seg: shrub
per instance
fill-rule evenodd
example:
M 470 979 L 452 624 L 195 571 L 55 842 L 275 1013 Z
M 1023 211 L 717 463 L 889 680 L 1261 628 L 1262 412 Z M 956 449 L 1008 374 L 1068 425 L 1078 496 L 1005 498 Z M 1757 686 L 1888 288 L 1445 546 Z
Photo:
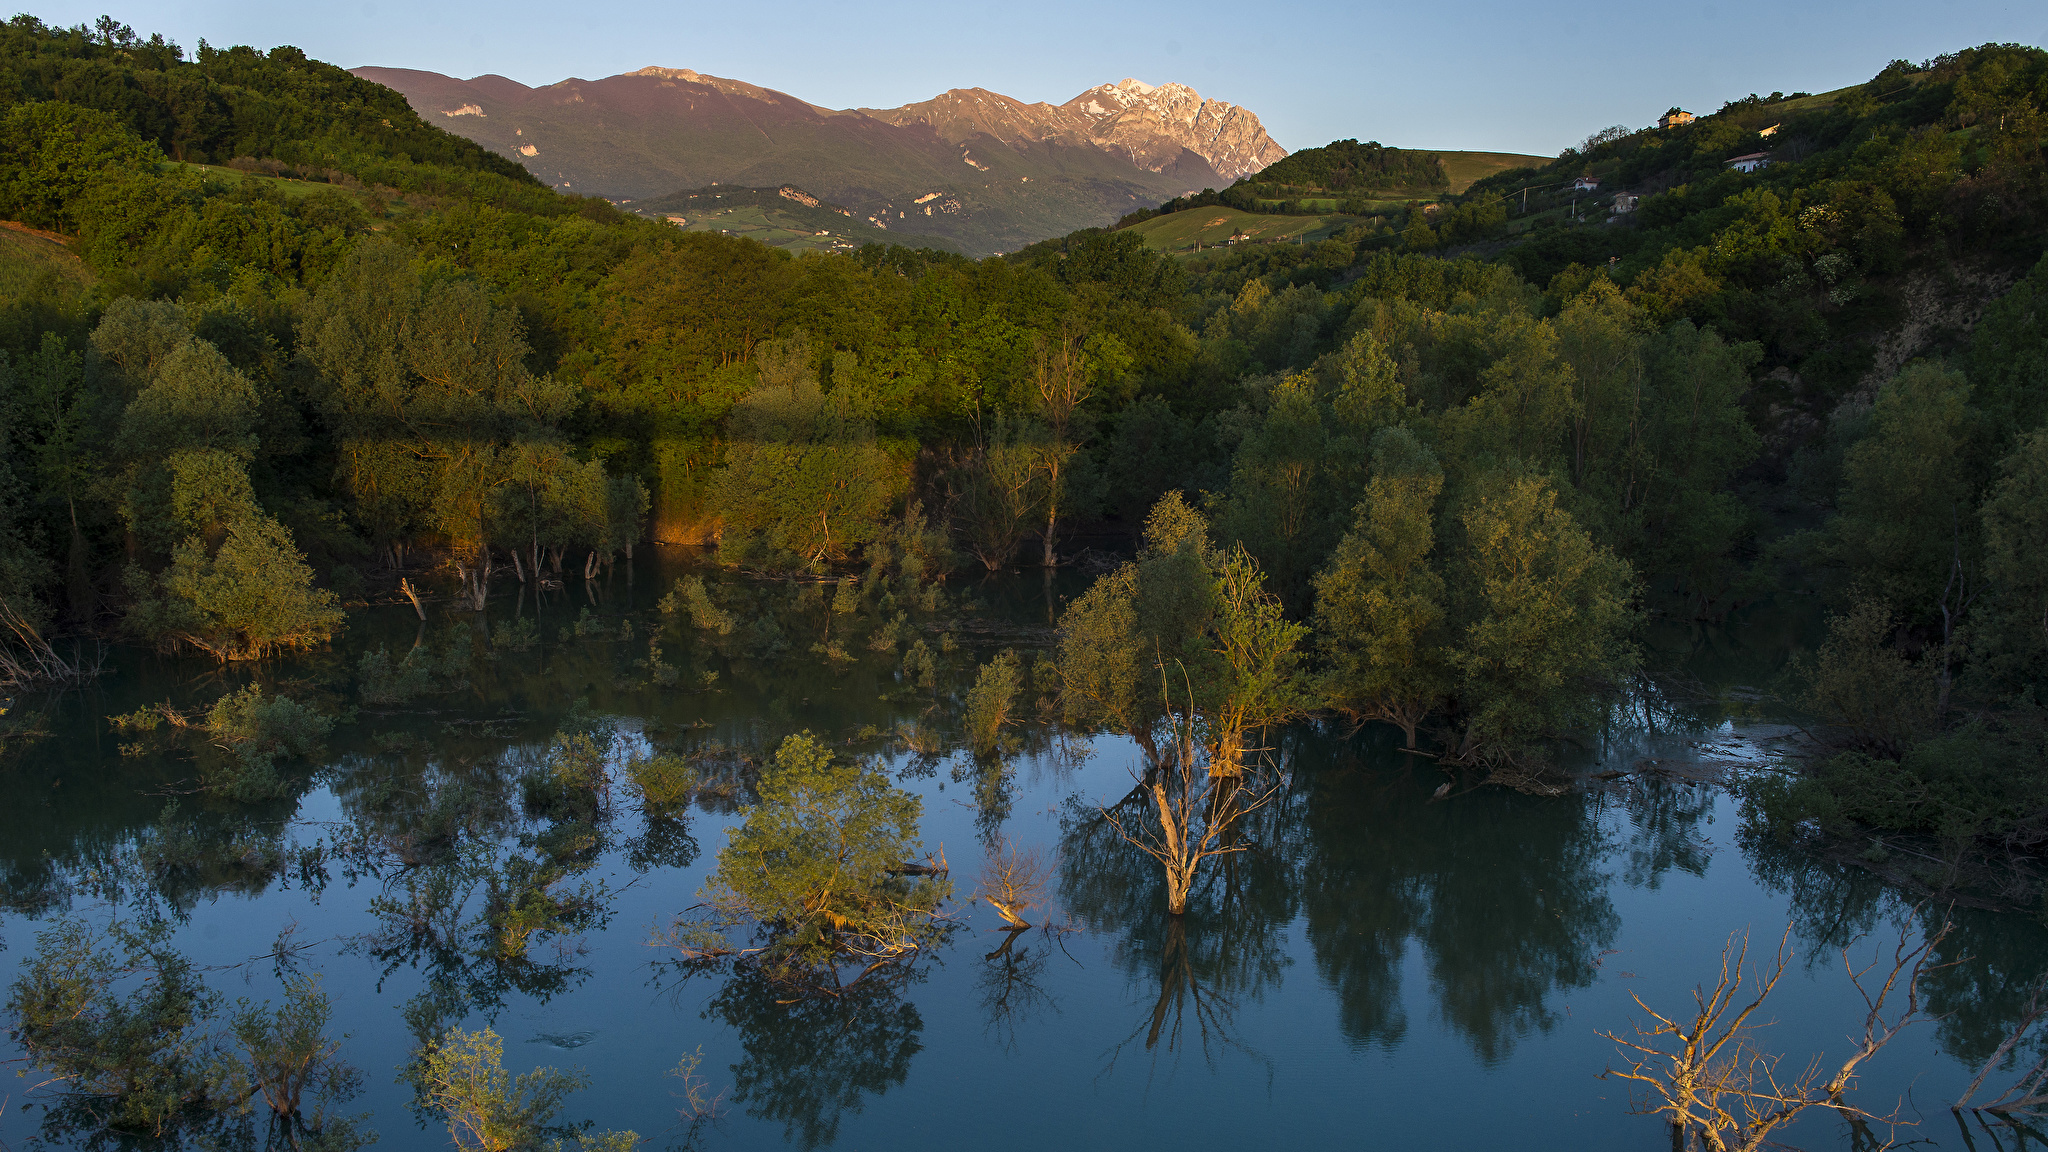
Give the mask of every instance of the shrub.
M 1003 727 L 1011 723 L 1011 713 L 1021 680 L 1019 661 L 1014 651 L 1005 650 L 983 667 L 974 686 L 967 695 L 966 725 L 970 742 L 977 755 L 988 755 L 1000 750 Z
M 604 749 L 591 735 L 581 732 L 558 732 L 540 767 L 521 776 L 522 798 L 527 810 L 552 819 L 593 820 L 609 797 L 609 780 L 604 761 Z
M 644 806 L 650 811 L 670 810 L 684 806 L 689 802 L 698 782 L 695 770 L 684 757 L 666 753 L 647 758 L 634 757 L 629 763 L 627 770 L 632 783 L 641 793 Z
M 524 652 L 535 646 L 540 640 L 538 629 L 533 621 L 521 617 L 511 621 L 500 621 L 492 628 L 491 641 L 493 648 L 503 651 Z
M 504 1152 L 533 1146 L 560 1110 L 567 1096 L 588 1084 L 587 1077 L 545 1067 L 514 1077 L 502 1065 L 503 1041 L 495 1032 L 487 1028 L 474 1034 L 452 1029 L 432 1044 L 406 1072 L 426 1108 L 443 1116 L 456 1146 L 481 1152 Z
M 265 696 L 260 686 L 253 685 L 218 699 L 206 715 L 204 727 L 217 743 L 237 753 L 235 759 L 213 770 L 210 785 L 239 800 L 262 799 L 279 794 L 283 786 L 275 775 L 274 763 L 280 756 L 306 756 L 317 752 L 334 725 L 334 719 L 283 695 Z

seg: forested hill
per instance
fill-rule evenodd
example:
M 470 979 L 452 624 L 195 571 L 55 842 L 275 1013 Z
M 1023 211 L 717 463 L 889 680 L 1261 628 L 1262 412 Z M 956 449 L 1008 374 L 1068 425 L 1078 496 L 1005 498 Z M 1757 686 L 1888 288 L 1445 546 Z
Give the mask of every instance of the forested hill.
M 0 26 L 0 101 L 11 104 L 53 100 L 110 113 L 173 160 L 224 164 L 237 157 L 262 158 L 311 169 L 334 169 L 367 178 L 370 169 L 411 162 L 493 175 L 522 184 L 538 184 L 520 165 L 423 122 L 399 94 L 286 46 L 265 53 L 246 47 L 216 50 L 203 43 L 193 57 L 156 35 L 145 40 L 105 16 L 94 30 L 50 28 L 31 16 L 19 16 Z
M 1376 141 L 1337 140 L 1324 147 L 1298 151 L 1243 180 L 1240 184 L 1264 185 L 1301 191 L 1338 192 L 1406 189 L 1446 189 L 1451 184 L 1440 157 L 1434 153 L 1383 147 Z
M 1682 129 L 1605 133 L 1546 169 L 1491 181 L 1454 203 L 1369 218 L 1321 243 L 1254 245 L 1169 260 L 1132 231 L 1080 233 L 996 260 L 885 246 L 797 255 L 555 194 L 290 50 L 182 53 L 117 26 L 59 31 L 16 20 L 9 64 L 52 78 L 0 112 L 0 217 L 57 237 L 0 247 L 0 678 L 34 679 L 39 637 L 94 633 L 233 660 L 322 643 L 345 623 L 336 601 L 393 594 L 402 578 L 479 605 L 504 572 L 587 571 L 645 539 L 715 543 L 721 560 L 755 570 L 935 575 L 1071 558 L 1076 532 L 1154 536 L 1139 568 L 1231 598 L 1291 670 L 1283 703 L 1436 732 L 1446 759 L 1490 771 L 1527 771 L 1549 741 L 1593 720 L 1642 664 L 1645 613 L 1708 621 L 1781 588 L 1825 592 L 1839 626 L 1802 693 L 1850 734 L 1845 750 L 1919 775 L 1900 795 L 1929 797 L 1958 765 L 2044 762 L 2032 707 L 2048 669 L 2048 436 L 2045 419 L 2048 53 L 1995 45 L 1903 67 L 1831 98 L 1741 101 Z M 2048 818 L 2048 784 L 1972 778 L 1970 837 Z M 1129 656 L 1167 646 L 1226 682 L 1206 633 L 1095 638 Z M 1088 599 L 1103 626 L 1139 628 L 1144 575 L 1125 573 Z M 1632 212 L 1566 187 L 1587 172 L 1640 197 Z M 1831 809 L 1825 820 L 1919 820 L 1926 812 L 1904 801 L 1893 811 Z M 1754 150 L 1776 161 L 1751 174 L 1724 163 Z M 216 110 L 188 132 L 168 108 Z

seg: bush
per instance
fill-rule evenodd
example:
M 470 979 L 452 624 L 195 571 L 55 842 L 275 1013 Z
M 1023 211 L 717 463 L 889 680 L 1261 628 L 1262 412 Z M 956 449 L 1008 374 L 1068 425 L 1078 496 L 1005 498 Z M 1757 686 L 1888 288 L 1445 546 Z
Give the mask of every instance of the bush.
M 377 650 L 365 653 L 358 665 L 360 699 L 367 704 L 404 703 L 434 690 L 435 671 L 431 655 L 423 647 L 415 646 L 395 665 L 382 645 Z
M 1011 723 L 1011 713 L 1021 680 L 1019 661 L 1014 651 L 1005 650 L 983 667 L 974 686 L 967 695 L 966 723 L 970 743 L 977 755 L 988 755 L 1000 750 L 1003 727 Z
M 514 1077 L 502 1065 L 503 1041 L 489 1028 L 473 1034 L 452 1029 L 431 1045 L 406 1071 L 424 1107 L 443 1116 L 455 1145 L 484 1152 L 506 1152 L 536 1146 L 545 1128 L 552 1122 L 569 1094 L 587 1085 L 587 1077 L 545 1067 Z
M 609 780 L 604 761 L 604 749 L 590 735 L 580 732 L 558 732 L 552 745 L 538 768 L 523 775 L 521 781 L 523 802 L 529 811 L 553 819 L 593 820 L 609 797 Z
M 633 785 L 640 791 L 644 805 L 650 812 L 676 809 L 688 804 L 698 783 L 696 771 L 684 757 L 664 753 L 648 758 L 635 757 L 629 762 L 627 770 Z
M 154 580 L 131 567 L 127 581 L 136 599 L 126 624 L 131 632 L 162 645 L 189 644 L 224 661 L 261 658 L 279 650 L 308 648 L 329 640 L 342 626 L 345 617 L 333 592 L 314 587 L 312 572 L 297 550 L 288 529 L 265 515 L 250 513 L 227 524 L 225 540 L 211 556 L 197 536 L 178 546 L 170 567 Z
M 525 652 L 538 644 L 540 638 L 537 626 L 531 620 L 521 617 L 511 621 L 500 621 L 492 628 L 491 643 L 494 648 L 502 651 Z
M 274 773 L 274 763 L 280 756 L 307 756 L 318 752 L 336 721 L 284 695 L 265 696 L 260 686 L 252 685 L 219 699 L 208 712 L 203 726 L 216 742 L 235 750 L 236 760 L 219 773 L 212 785 L 236 799 L 251 800 L 277 795 L 282 788 Z

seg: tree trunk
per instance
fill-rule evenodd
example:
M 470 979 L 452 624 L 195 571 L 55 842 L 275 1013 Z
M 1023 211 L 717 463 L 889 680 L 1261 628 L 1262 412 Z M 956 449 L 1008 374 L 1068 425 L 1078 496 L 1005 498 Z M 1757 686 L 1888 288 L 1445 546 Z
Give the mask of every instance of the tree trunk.
M 82 624 L 88 622 L 93 616 L 94 601 L 87 561 L 87 549 L 73 506 L 71 510 L 70 538 L 67 559 L 67 588 L 70 614 L 74 622 Z
M 524 569 L 518 550 L 515 548 L 509 550 L 516 574 L 521 584 L 524 584 L 526 580 Z

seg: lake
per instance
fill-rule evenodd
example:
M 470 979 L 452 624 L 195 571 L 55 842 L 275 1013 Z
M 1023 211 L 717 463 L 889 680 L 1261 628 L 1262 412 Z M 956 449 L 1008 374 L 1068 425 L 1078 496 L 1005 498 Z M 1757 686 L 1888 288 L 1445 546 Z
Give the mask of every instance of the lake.
M 961 746 L 961 701 L 978 665 L 1006 646 L 1026 655 L 1026 717 L 1041 691 L 1028 672 L 1060 606 L 1087 578 L 1031 572 L 953 583 L 935 600 L 841 596 L 832 585 L 747 582 L 682 549 L 651 549 L 632 568 L 536 594 L 503 576 L 482 615 L 444 599 L 361 608 L 333 648 L 248 669 L 119 650 L 90 689 L 16 704 L 50 732 L 0 767 L 7 980 L 55 917 L 169 919 L 177 945 L 227 997 L 276 998 L 286 971 L 318 972 L 366 1088 L 354 1103 L 389 1148 L 447 1147 L 445 1128 L 416 1116 L 397 1074 L 423 1026 L 493 1027 L 513 1072 L 545 1064 L 589 1074 L 564 1118 L 638 1133 L 657 1147 L 841 1149 L 1243 1147 L 1652 1149 L 1670 1147 L 1660 1120 L 1631 1114 L 1627 1086 L 1601 1077 L 1641 1000 L 1668 1013 L 1714 975 L 1731 932 L 1767 956 L 1788 927 L 1795 956 L 1758 1041 L 1796 1066 L 1821 1053 L 1840 1059 L 1864 1012 L 1838 950 L 1851 942 L 1859 966 L 1935 916 L 1871 875 L 1745 832 L 1741 802 L 1714 778 L 1772 768 L 1791 731 L 1767 697 L 1791 644 L 1815 640 L 1809 601 L 1765 602 L 1713 630 L 1660 623 L 1650 636 L 1659 685 L 1560 756 L 1575 771 L 1630 774 L 1543 797 L 1455 781 L 1384 728 L 1302 723 L 1267 740 L 1287 786 L 1247 824 L 1247 851 L 1207 865 L 1186 918 L 1167 917 L 1156 864 L 1115 839 L 1095 814 L 1130 791 L 1138 752 L 1124 740 L 1063 738 L 1035 720 L 1014 727 L 1004 755 L 978 760 Z M 691 973 L 655 938 L 693 903 L 744 800 L 745 770 L 804 729 L 850 756 L 875 758 L 923 802 L 922 838 L 954 878 L 951 935 L 920 960 L 829 997 L 796 1001 L 747 973 Z M 1941 1020 L 1915 1025 L 1867 1064 L 1855 1100 L 1920 1125 L 1899 1135 L 1946 1148 L 2011 1146 L 2015 1132 L 1960 1131 L 1949 1109 L 2048 964 L 2048 934 L 2031 914 L 1960 910 L 1927 993 Z M 355 712 L 311 762 L 284 762 L 288 796 L 244 805 L 196 789 L 208 752 L 194 733 L 117 733 L 106 718 L 160 701 L 199 707 L 251 678 L 335 713 Z M 521 805 L 518 780 L 565 722 L 614 732 L 610 815 L 589 842 L 563 849 Z M 549 853 L 576 861 L 577 914 L 505 959 L 477 920 L 508 866 Z M 1058 859 L 1048 904 L 1014 937 L 966 897 L 996 836 Z M 685 818 L 647 818 L 621 777 L 624 757 L 661 748 L 691 756 L 704 783 Z M 394 660 L 418 643 L 446 660 L 440 688 L 398 704 L 362 701 L 361 659 L 381 646 Z M 94 1139 L 50 1121 L 30 1078 L 16 1081 L 0 1134 L 10 1148 L 87 1146 Z M 733 618 L 728 633 L 659 604 L 688 575 L 704 576 Z M 684 1123 L 678 1061 L 701 1051 L 697 1073 L 724 1113 L 714 1123 Z M 1787 1139 L 1809 1148 L 1856 1147 L 1858 1136 L 1834 1114 L 1816 1110 Z

